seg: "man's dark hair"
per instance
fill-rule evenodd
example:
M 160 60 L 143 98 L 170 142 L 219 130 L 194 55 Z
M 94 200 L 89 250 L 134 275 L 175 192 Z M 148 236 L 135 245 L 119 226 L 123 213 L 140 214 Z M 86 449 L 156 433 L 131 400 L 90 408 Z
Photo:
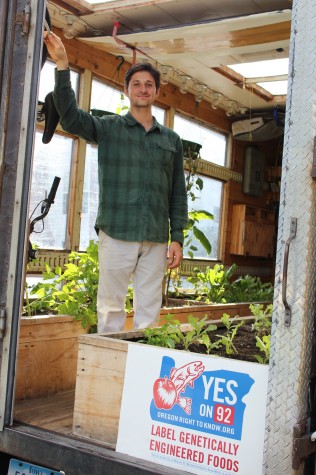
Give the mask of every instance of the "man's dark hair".
M 136 73 L 142 71 L 146 71 L 151 74 L 155 82 L 156 89 L 157 91 L 160 87 L 160 72 L 149 63 L 139 63 L 134 65 L 126 72 L 125 79 L 125 86 L 127 90 L 132 76 Z

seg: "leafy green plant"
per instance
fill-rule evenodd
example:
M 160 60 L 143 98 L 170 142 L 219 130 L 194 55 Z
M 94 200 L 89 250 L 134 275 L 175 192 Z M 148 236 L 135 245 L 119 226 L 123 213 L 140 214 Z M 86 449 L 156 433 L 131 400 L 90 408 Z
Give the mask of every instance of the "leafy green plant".
M 269 362 L 270 352 L 271 339 L 271 335 L 263 335 L 261 339 L 257 334 L 256 337 L 256 345 L 263 354 L 263 356 L 259 354 L 253 355 L 260 364 L 266 364 Z
M 25 313 L 30 316 L 44 311 L 56 314 L 65 314 L 74 316 L 74 319 L 80 321 L 83 328 L 95 329 L 97 321 L 97 292 L 99 275 L 98 256 L 98 244 L 91 240 L 85 252 L 71 252 L 68 258 L 68 262 L 65 266 L 64 272 L 61 267 L 56 267 L 54 271 L 47 263 L 45 267 L 47 269 L 42 273 L 43 281 L 34 286 L 30 291 L 28 288 L 28 295 L 26 301 Z M 126 301 L 127 309 L 131 308 L 132 296 L 132 292 L 130 288 Z M 32 301 L 29 299 L 32 295 L 36 298 Z
M 174 319 L 172 315 L 169 314 L 165 317 L 166 321 L 161 327 L 147 328 L 144 331 L 145 338 L 139 341 L 142 343 L 158 346 L 171 348 L 175 348 L 177 344 L 182 346 L 183 349 L 188 351 L 190 346 L 191 345 L 196 342 L 201 342 L 204 335 L 211 331 L 215 331 L 218 327 L 213 324 L 206 325 L 207 316 L 200 320 L 190 315 L 188 317 L 188 321 L 191 327 L 186 333 L 181 330 L 181 324 L 179 320 Z
M 239 354 L 234 342 L 240 328 L 245 322 L 239 319 L 238 315 L 232 318 L 227 314 L 223 314 L 221 321 L 225 330 L 225 334 L 217 334 L 213 335 L 210 333 L 217 331 L 217 327 L 214 323 L 207 324 L 207 316 L 200 320 L 190 315 L 188 317 L 189 327 L 183 327 L 178 320 L 174 319 L 172 314 L 165 316 L 166 322 L 160 327 L 144 329 L 144 338 L 138 341 L 141 343 L 174 349 L 182 349 L 186 351 L 196 351 L 195 344 L 204 345 L 206 354 L 217 353 L 223 346 L 227 355 Z M 249 331 L 248 336 L 253 340 L 255 337 L 256 345 L 260 350 L 260 354 L 252 355 L 255 360 L 262 364 L 268 364 L 270 353 L 270 335 L 264 335 L 260 337 Z M 243 332 L 245 336 L 248 332 Z
M 159 327 L 150 327 L 144 329 L 144 338 L 138 341 L 141 343 L 147 344 L 155 346 L 171 348 L 174 349 L 179 340 L 177 335 L 180 328 L 180 322 L 174 319 L 172 314 L 168 314 L 165 318 L 166 322 Z
M 26 315 L 31 316 L 32 312 L 31 309 L 30 294 L 31 289 L 32 291 L 32 286 L 30 286 L 26 281 L 25 283 L 25 304 L 23 308 L 23 311 Z
M 23 309 L 23 313 L 29 316 L 45 313 L 51 314 L 57 313 L 55 309 L 56 307 L 56 298 L 55 293 L 60 292 L 61 284 L 57 285 L 58 276 L 60 276 L 62 272 L 60 267 L 56 267 L 54 273 L 48 264 L 45 264 L 45 270 L 42 274 L 43 281 L 32 287 L 27 285 L 26 290 L 26 305 Z
M 32 288 L 30 294 L 36 296 L 35 300 L 29 304 L 31 311 L 35 313 L 44 309 L 49 309 L 52 313 L 73 315 L 76 320 L 80 320 L 83 328 L 90 327 L 96 325 L 96 306 L 98 279 L 99 275 L 98 262 L 98 247 L 95 242 L 91 241 L 85 253 L 71 252 L 68 258 L 68 262 L 65 266 L 64 272 L 60 267 L 56 267 L 54 271 L 47 263 L 46 270 L 42 276 L 44 280 Z
M 168 295 L 166 295 L 166 301 L 167 297 L 171 294 L 176 297 L 178 297 L 182 296 L 182 287 L 183 283 L 180 268 L 175 268 L 177 269 L 173 269 L 169 270 L 167 279 L 167 286 L 169 290 Z M 172 282 L 173 291 L 171 293 L 170 290 L 170 282 Z
M 194 252 L 198 251 L 195 244 L 195 240 L 199 242 L 205 250 L 208 256 L 210 255 L 212 248 L 211 244 L 204 232 L 200 229 L 199 224 L 201 220 L 213 220 L 214 218 L 213 214 L 205 210 L 197 210 L 191 209 L 188 213 L 188 221 L 186 229 L 184 229 L 184 233 L 183 252 L 185 256 L 188 255 L 192 260 L 194 257 Z M 196 175 L 198 164 L 198 159 L 194 160 L 190 157 L 186 159 L 186 167 L 187 171 L 186 176 L 186 189 L 188 201 L 190 203 L 194 202 L 197 198 L 196 192 L 200 192 L 203 188 L 203 182 L 202 178 Z M 170 271 L 168 275 L 166 286 L 163 297 L 166 302 L 168 300 L 169 288 L 171 277 Z M 177 278 L 181 278 L 181 266 L 177 274 Z
M 213 220 L 214 218 L 213 214 L 205 210 L 197 210 L 191 209 L 188 213 L 188 223 L 187 227 L 184 231 L 184 254 L 188 254 L 190 258 L 194 258 L 194 252 L 198 251 L 194 243 L 195 238 L 205 249 L 208 255 L 211 253 L 212 247 L 210 241 L 199 227 L 198 225 L 201 220 Z M 186 176 L 186 189 L 188 201 L 189 203 L 193 203 L 198 199 L 197 194 L 203 190 L 203 179 L 196 174 L 198 166 L 198 160 L 191 157 L 191 156 L 186 158 L 185 162 L 187 171 Z
M 188 281 L 194 284 L 194 290 L 198 300 L 202 300 L 208 303 L 218 303 L 266 301 L 272 300 L 273 296 L 273 286 L 269 283 L 262 283 L 260 278 L 247 275 L 240 277 L 233 281 L 232 277 L 238 267 L 234 264 L 226 269 L 222 264 L 217 264 L 213 267 L 206 267 L 205 272 L 195 269 L 194 274 L 188 278 Z
M 130 312 L 133 308 L 133 290 L 132 285 L 129 285 L 127 291 L 127 293 L 125 301 L 125 310 L 126 312 Z
M 226 327 L 227 331 L 225 335 L 216 335 L 219 337 L 219 341 L 224 347 L 225 345 L 226 354 L 230 355 L 231 354 L 237 354 L 238 352 L 233 342 L 234 339 L 237 333 L 239 328 L 244 324 L 244 320 L 237 322 L 239 323 L 234 323 L 239 316 L 232 318 L 227 314 L 225 312 L 221 319 L 221 321 L 224 325 Z
M 121 115 L 122 115 L 126 114 L 129 110 L 129 105 L 128 107 L 125 103 L 125 96 L 123 92 L 121 92 L 120 95 L 120 101 L 116 109 L 116 114 Z
M 274 289 L 271 283 L 262 283 L 260 278 L 248 275 L 244 276 L 240 276 L 235 280 L 231 282 L 226 291 L 226 302 L 235 302 L 272 301 L 273 297 L 273 293 Z
M 205 273 L 195 268 L 195 275 L 188 278 L 188 281 L 194 284 L 195 291 L 198 296 L 197 300 L 204 299 L 206 303 L 226 303 L 226 291 L 230 283 L 230 279 L 236 269 L 236 265 L 234 263 L 230 268 L 226 269 L 223 265 L 217 264 L 213 267 L 206 267 Z
M 250 304 L 249 308 L 250 308 L 252 315 L 256 318 L 252 325 L 252 329 L 260 336 L 270 334 L 272 324 L 271 320 L 273 305 L 271 304 L 265 306 L 262 304 Z
M 214 215 L 209 212 L 204 210 L 192 210 L 188 212 L 189 219 L 187 227 L 184 231 L 184 247 L 186 251 L 190 258 L 194 259 L 194 254 L 197 250 L 193 243 L 195 238 L 205 249 L 208 255 L 211 253 L 212 248 L 211 244 L 206 236 L 203 232 L 198 226 L 198 223 L 202 220 L 210 220 L 214 219 Z
M 205 333 L 205 334 L 202 335 L 201 342 L 205 347 L 206 349 L 206 353 L 210 355 L 211 351 L 219 349 L 222 345 L 222 344 L 221 340 L 212 341 L 209 336 L 209 335 Z
M 195 318 L 191 315 L 188 316 L 188 321 L 192 328 L 192 329 L 187 332 L 182 332 L 179 328 L 179 332 L 178 334 L 180 342 L 185 350 L 188 350 L 190 345 L 196 342 L 200 342 L 205 334 L 211 331 L 215 331 L 217 328 L 217 326 L 213 324 L 206 325 L 207 315 L 202 319 Z

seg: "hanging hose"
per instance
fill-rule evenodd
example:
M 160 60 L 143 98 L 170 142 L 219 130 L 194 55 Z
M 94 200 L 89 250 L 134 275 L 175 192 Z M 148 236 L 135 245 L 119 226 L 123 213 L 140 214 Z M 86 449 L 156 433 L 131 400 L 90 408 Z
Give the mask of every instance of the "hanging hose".
M 136 49 L 118 38 L 117 35 L 118 28 L 120 27 L 120 23 L 119 21 L 115 21 L 114 24 L 113 31 L 112 35 L 115 41 L 120 45 L 133 50 L 133 57 L 132 64 L 135 64 L 136 62 Z
M 114 23 L 114 25 L 112 35 L 114 40 L 120 45 L 132 50 L 133 51 L 133 55 L 132 64 L 134 65 L 136 62 L 136 56 L 137 52 L 142 53 L 140 54 L 144 55 L 150 59 L 152 59 L 151 57 L 139 49 L 134 46 L 130 45 L 117 37 L 118 28 L 120 27 L 120 23 L 117 19 Z

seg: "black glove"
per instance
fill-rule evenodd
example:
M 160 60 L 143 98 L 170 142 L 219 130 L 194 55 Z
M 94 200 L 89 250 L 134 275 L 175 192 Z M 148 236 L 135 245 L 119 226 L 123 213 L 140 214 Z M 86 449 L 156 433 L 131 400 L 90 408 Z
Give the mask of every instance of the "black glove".
M 53 136 L 59 121 L 59 115 L 55 106 L 53 98 L 53 92 L 51 92 L 46 95 L 44 103 L 45 125 L 42 140 L 43 144 L 48 144 L 51 140 Z

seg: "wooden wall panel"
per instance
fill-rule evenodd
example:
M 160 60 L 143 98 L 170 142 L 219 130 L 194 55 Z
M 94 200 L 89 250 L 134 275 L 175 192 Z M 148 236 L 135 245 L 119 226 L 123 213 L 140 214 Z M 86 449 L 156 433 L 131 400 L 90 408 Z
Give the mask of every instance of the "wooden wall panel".
M 72 317 L 66 316 L 44 316 L 36 318 L 22 318 L 20 329 L 20 336 L 17 363 L 16 389 L 15 396 L 16 400 L 44 396 L 75 388 L 78 347 L 77 337 L 87 332 L 81 327 L 80 322 L 75 322 Z

